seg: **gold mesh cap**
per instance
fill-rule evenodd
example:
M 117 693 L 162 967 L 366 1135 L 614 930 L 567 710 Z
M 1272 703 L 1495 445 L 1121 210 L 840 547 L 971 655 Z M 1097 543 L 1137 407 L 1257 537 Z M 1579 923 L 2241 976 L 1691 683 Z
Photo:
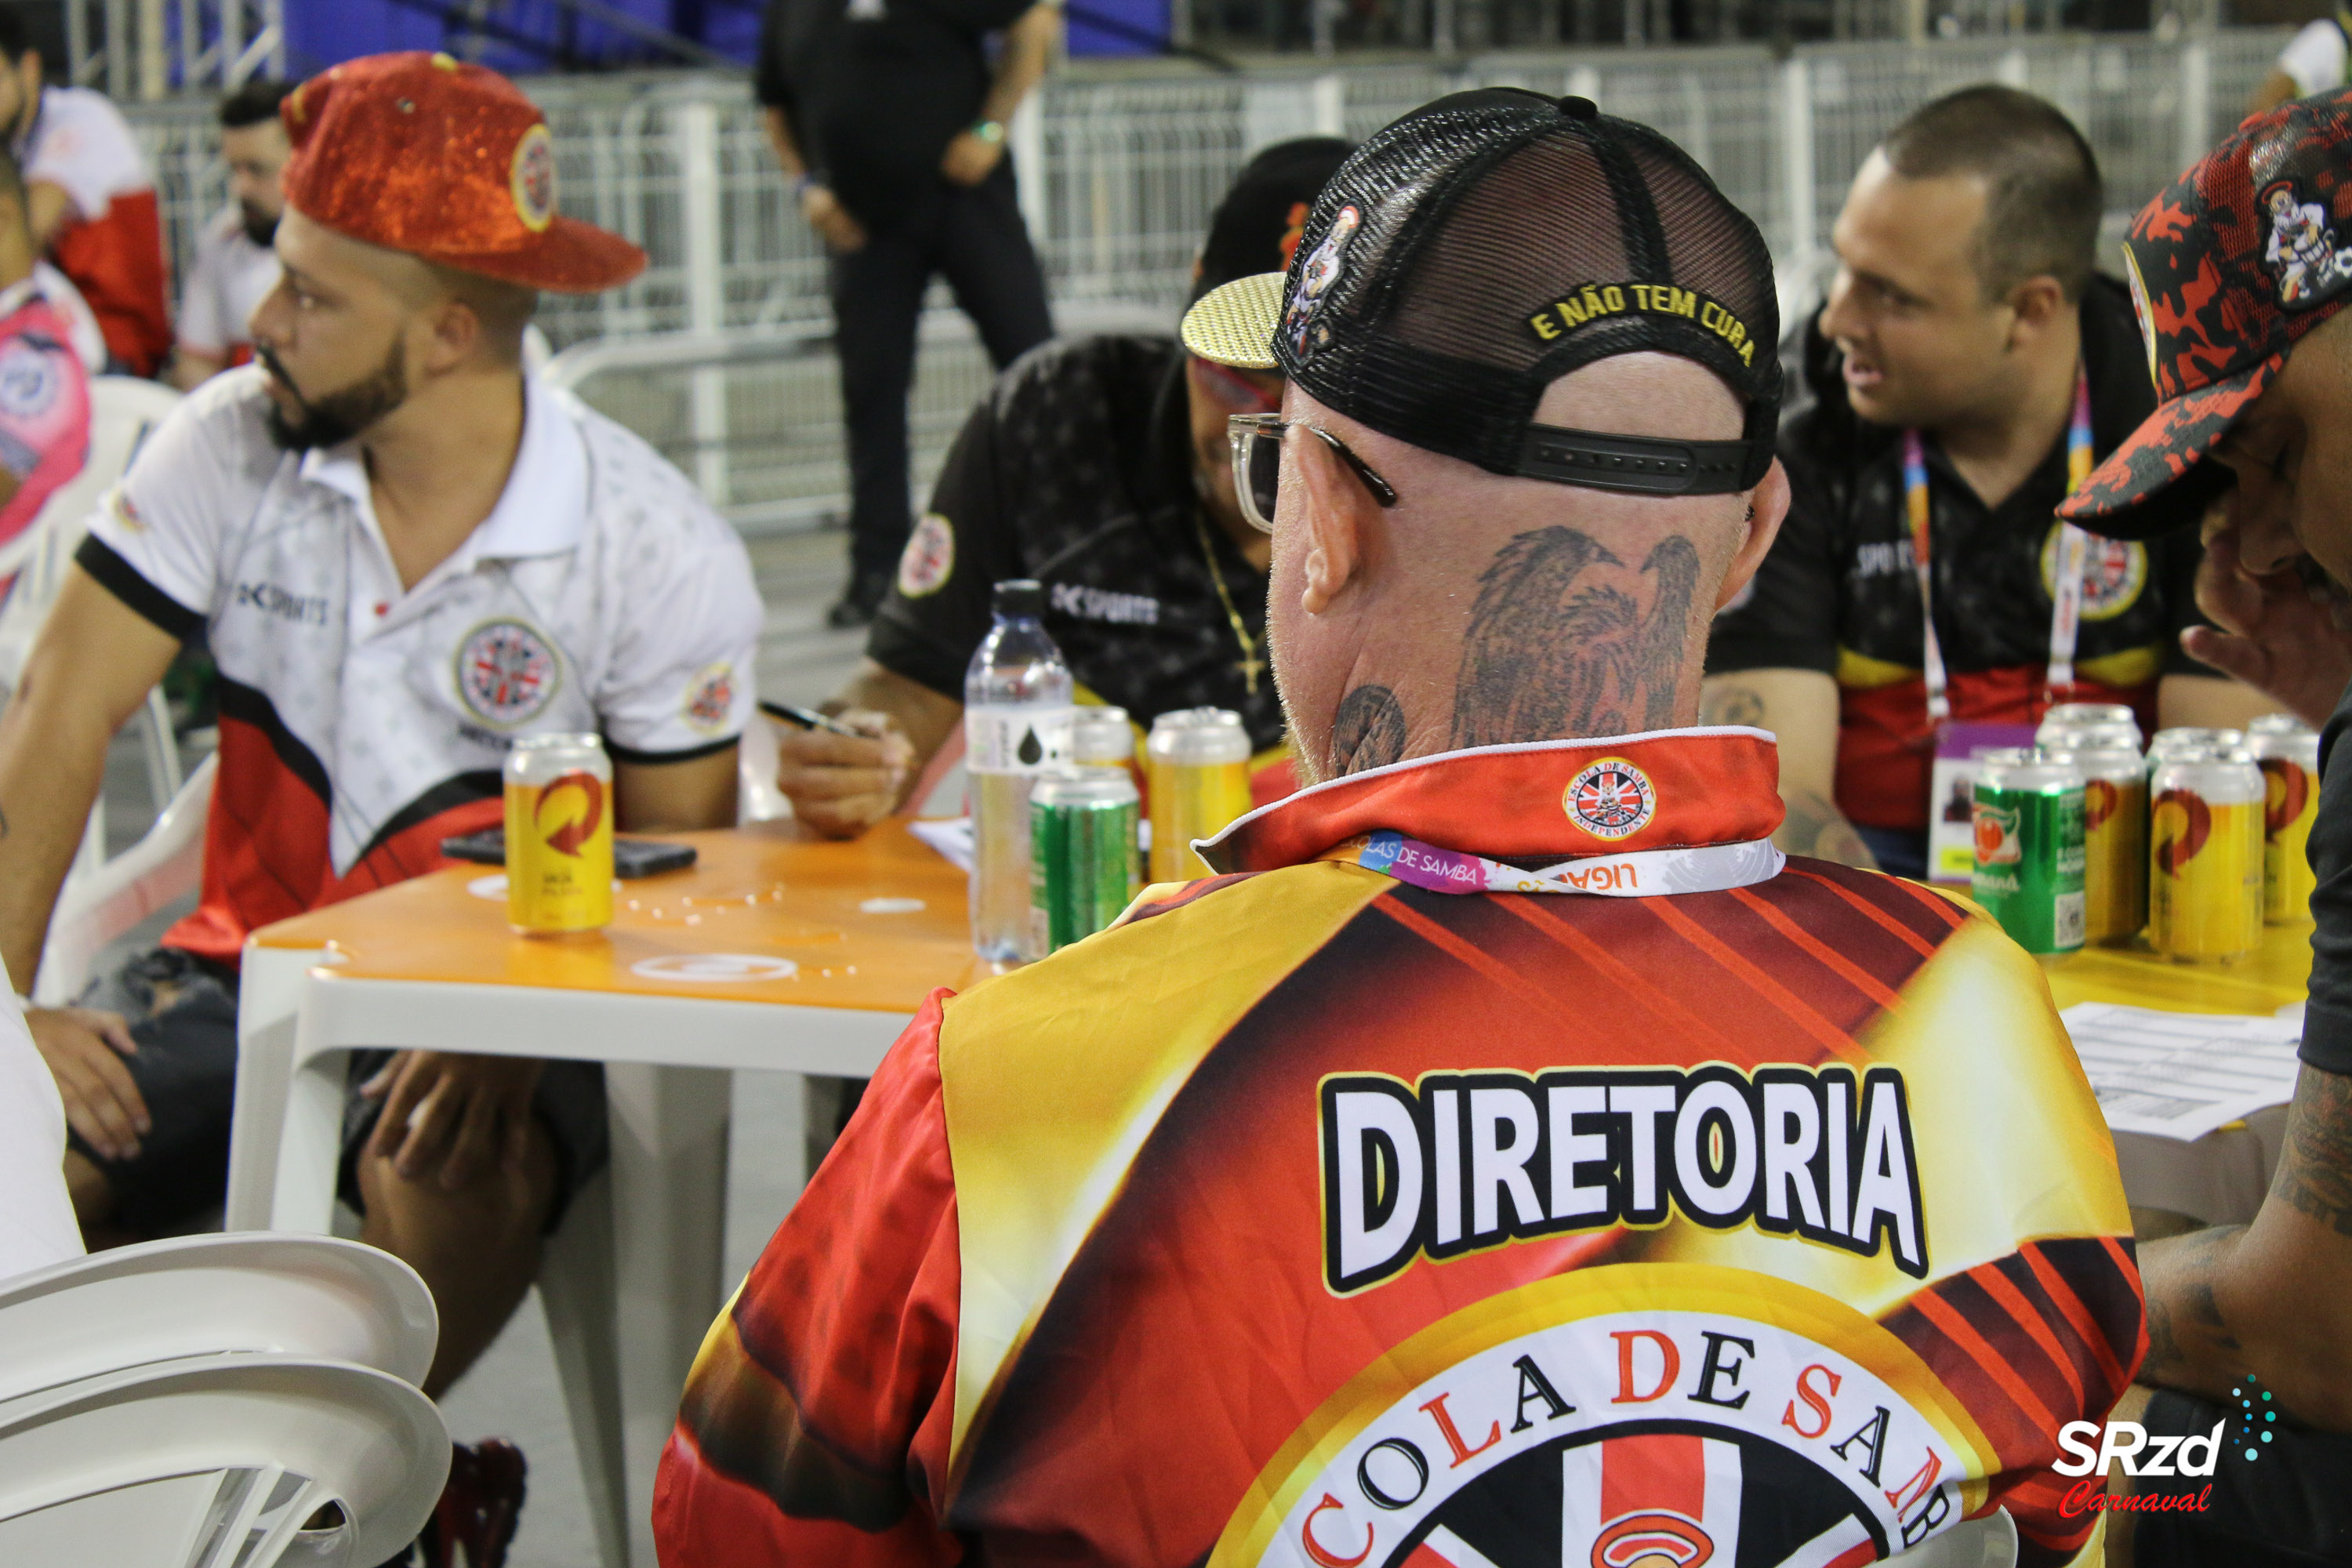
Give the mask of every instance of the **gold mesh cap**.
M 1231 367 L 1258 371 L 1277 370 L 1273 340 L 1282 316 L 1286 274 L 1276 271 L 1239 278 L 1208 292 L 1186 312 L 1180 330 L 1184 349 L 1197 357 Z

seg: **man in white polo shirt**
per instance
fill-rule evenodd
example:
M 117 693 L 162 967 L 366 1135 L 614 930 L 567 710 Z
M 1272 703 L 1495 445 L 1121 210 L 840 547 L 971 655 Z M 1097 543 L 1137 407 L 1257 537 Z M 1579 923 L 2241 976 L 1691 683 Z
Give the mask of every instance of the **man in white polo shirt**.
M 198 910 L 97 1001 L 145 1016 L 127 1026 L 112 1011 L 35 1011 L 31 1026 L 61 1088 L 75 1139 L 66 1164 L 82 1219 L 144 1232 L 186 1221 L 220 1194 L 234 1064 L 235 963 L 254 927 L 435 868 L 442 838 L 498 823 L 503 758 L 523 733 L 601 731 L 614 758 L 619 826 L 657 831 L 730 824 L 760 608 L 740 542 L 676 470 L 631 434 L 521 374 L 520 342 L 539 289 L 584 292 L 622 283 L 645 265 L 634 245 L 554 212 L 552 142 L 538 110 L 501 77 L 442 57 L 413 53 L 348 62 L 303 85 L 283 109 L 294 149 L 276 242 L 285 276 L 253 315 L 257 363 L 213 378 L 162 424 L 99 515 L 0 728 L 0 806 L 10 830 L 0 863 L 0 952 L 12 974 L 31 975 L 53 897 L 100 776 L 107 737 L 201 625 L 220 668 L 221 742 Z M 419 1268 L 441 1310 L 441 1342 L 426 1389 L 438 1393 L 495 1334 L 535 1272 L 538 1239 L 604 1154 L 601 1073 L 582 1065 L 413 1051 L 355 1073 L 345 1173 L 371 1239 Z
M 273 247 L 275 228 L 285 205 L 280 176 L 292 151 L 278 111 L 293 84 L 255 79 L 224 97 L 218 111 L 221 157 L 227 169 L 230 199 L 205 223 L 182 285 L 176 326 L 177 342 L 167 379 L 184 390 L 251 358 L 248 318 L 276 283 L 279 269 Z

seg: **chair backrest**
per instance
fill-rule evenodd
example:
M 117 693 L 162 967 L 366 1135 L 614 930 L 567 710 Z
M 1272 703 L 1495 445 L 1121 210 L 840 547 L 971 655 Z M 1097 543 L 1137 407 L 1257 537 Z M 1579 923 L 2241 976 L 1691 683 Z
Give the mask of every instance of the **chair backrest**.
M 89 451 L 80 473 L 51 494 L 20 539 L 21 560 L 0 563 L 0 573 L 14 570 L 17 579 L 0 612 L 0 684 L 13 686 L 23 660 L 63 583 L 65 569 L 88 530 L 89 520 L 103 495 L 121 476 L 149 434 L 180 399 L 180 394 L 157 383 L 130 376 L 102 375 L 92 377 Z
M 217 1352 L 280 1353 L 355 1363 L 413 1384 L 422 1382 L 437 1341 L 437 1317 L 429 1293 L 414 1270 L 397 1258 L 355 1242 L 285 1233 L 246 1233 L 178 1237 L 110 1250 L 0 1282 L 0 1401 L 136 1366 Z
M 266 1568 L 285 1561 L 371 1568 L 407 1544 L 433 1511 L 452 1457 L 446 1430 L 432 1403 L 411 1384 L 380 1371 L 332 1361 L 287 1356 L 197 1357 L 102 1375 L 0 1404 L 0 1562 L 64 1568 Z
M 203 846 L 217 756 L 206 757 L 190 775 L 145 835 L 130 849 L 86 872 L 78 866 L 59 891 L 31 994 L 37 1005 L 65 1005 L 79 994 L 93 962 L 107 944 L 200 885 Z

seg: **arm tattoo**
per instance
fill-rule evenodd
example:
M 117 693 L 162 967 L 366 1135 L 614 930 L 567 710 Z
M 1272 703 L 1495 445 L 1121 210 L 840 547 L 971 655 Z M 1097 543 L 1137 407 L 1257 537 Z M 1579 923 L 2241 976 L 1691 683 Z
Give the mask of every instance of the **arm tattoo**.
M 1578 529 L 1555 526 L 1519 534 L 1502 549 L 1482 575 L 1458 673 L 1452 741 L 1455 748 L 1543 739 L 1607 735 L 1670 725 L 1700 566 L 1696 548 L 1682 535 L 1668 536 L 1650 552 L 1635 582 L 1625 583 L 1624 562 Z M 1653 582 L 1655 597 L 1644 615 L 1628 590 Z M 1589 568 L 1619 568 L 1609 582 L 1587 580 Z
M 2352 1237 L 2352 1078 L 2305 1066 L 2301 1071 L 2289 1118 L 2285 1145 L 2272 1187 L 2272 1194 L 2340 1236 Z
M 1710 725 L 1765 728 L 1766 707 L 1761 696 L 1750 687 L 1726 685 L 1707 693 L 1703 700 L 1702 721 Z
M 2149 1246 L 2142 1254 L 2149 1350 L 2138 1376 L 2142 1382 L 2208 1390 L 2237 1374 L 2242 1363 L 2241 1343 L 2230 1330 L 2218 1305 L 2214 1283 L 2224 1264 L 2223 1251 L 2246 1227 L 2232 1226 L 2206 1228 Z
M 1352 689 L 1340 702 L 1334 721 L 1330 743 L 1332 767 L 1339 776 L 1395 763 L 1402 758 L 1408 729 L 1402 707 L 1391 689 L 1384 685 L 1366 684 Z

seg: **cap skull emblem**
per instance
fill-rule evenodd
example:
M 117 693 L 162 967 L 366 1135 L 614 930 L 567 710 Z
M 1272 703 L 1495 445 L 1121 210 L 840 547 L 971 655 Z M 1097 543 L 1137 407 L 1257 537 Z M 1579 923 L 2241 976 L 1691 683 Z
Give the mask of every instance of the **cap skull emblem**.
M 1356 205 L 1340 208 L 1327 237 L 1310 255 L 1302 270 L 1298 289 L 1290 304 L 1284 326 L 1295 353 L 1302 358 L 1309 357 L 1320 340 L 1309 338 L 1313 320 L 1325 297 L 1342 274 L 1346 248 L 1359 229 L 1361 216 Z

